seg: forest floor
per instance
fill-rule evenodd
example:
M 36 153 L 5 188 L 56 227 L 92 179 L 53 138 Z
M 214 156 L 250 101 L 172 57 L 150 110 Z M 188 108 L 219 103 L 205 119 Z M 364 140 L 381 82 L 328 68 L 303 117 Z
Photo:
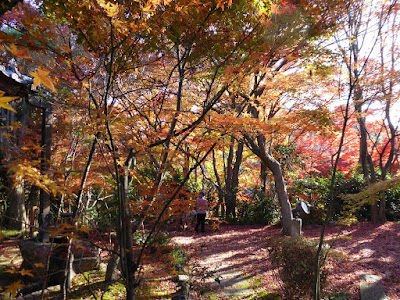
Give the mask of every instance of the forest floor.
M 277 270 L 269 260 L 268 239 L 282 236 L 281 228 L 273 226 L 222 225 L 218 231 L 213 232 L 207 227 L 205 233 L 197 234 L 192 232 L 173 231 L 171 243 L 185 250 L 183 270 L 174 270 L 175 260 L 170 258 L 175 246 L 168 246 L 144 257 L 143 278 L 139 294 L 144 295 L 142 299 L 170 299 L 176 290 L 176 276 L 183 272 L 189 276 L 192 299 L 281 299 L 272 297 L 275 293 L 282 295 L 282 287 Z M 391 300 L 400 299 L 400 223 L 389 222 L 383 225 L 375 225 L 365 221 L 351 226 L 328 226 L 326 233 L 326 241 L 332 244 L 337 260 L 326 264 L 329 272 L 328 282 L 324 287 L 326 299 L 360 299 L 360 284 L 366 282 L 368 275 L 380 276 L 379 284 L 384 288 L 386 294 Z M 101 282 L 105 271 L 95 271 L 84 277 L 80 276 L 74 277 L 73 290 L 70 299 L 93 299 L 94 293 L 100 297 L 108 288 L 107 296 L 103 299 L 124 299 L 124 289 L 122 284 L 107 287 Z M 18 266 L 21 261 L 18 248 L 16 244 L 18 240 L 3 240 L 0 244 L 0 267 Z M 318 240 L 321 230 L 321 226 L 304 226 L 303 231 L 305 237 Z M 52 292 L 45 299 L 55 299 L 56 292 Z
M 237 226 L 227 225 L 221 227 L 219 231 L 200 234 L 190 233 L 182 233 L 175 236 L 172 241 L 184 248 L 187 252 L 192 254 L 191 265 L 203 270 L 203 287 L 194 291 L 194 298 L 203 299 L 230 299 L 234 297 L 238 299 L 258 299 L 253 295 L 261 295 L 263 291 L 282 294 L 281 284 L 276 270 L 268 259 L 268 238 L 281 236 L 281 229 L 273 226 Z M 345 295 L 342 299 L 360 299 L 360 284 L 365 282 L 369 274 L 381 277 L 378 283 L 383 286 L 386 294 L 391 299 L 400 299 L 400 223 L 389 222 L 383 225 L 375 225 L 367 222 L 363 222 L 350 226 L 328 226 L 326 233 L 326 241 L 330 243 L 337 254 L 338 260 L 327 265 L 329 271 L 328 282 L 324 290 L 331 298 L 340 294 Z M 319 239 L 321 226 L 303 227 L 304 236 L 311 239 Z M 217 277 L 220 284 L 215 283 Z

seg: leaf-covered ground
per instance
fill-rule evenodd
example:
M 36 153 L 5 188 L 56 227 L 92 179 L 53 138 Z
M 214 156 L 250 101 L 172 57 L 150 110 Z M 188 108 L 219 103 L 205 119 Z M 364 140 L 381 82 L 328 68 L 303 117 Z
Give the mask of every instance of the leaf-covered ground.
M 342 254 L 337 262 L 327 265 L 331 273 L 328 279 L 329 283 L 324 289 L 331 295 L 335 292 L 346 292 L 352 295 L 347 299 L 360 299 L 359 284 L 363 281 L 366 274 L 378 275 L 383 278 L 378 282 L 384 286 L 386 294 L 391 299 L 400 299 L 400 224 L 389 222 L 383 225 L 376 225 L 366 222 L 348 226 L 328 226 L 325 240 L 333 242 L 333 249 Z M 279 292 L 280 286 L 276 271 L 268 260 L 268 238 L 281 235 L 281 228 L 269 226 L 262 227 L 252 226 L 228 226 L 222 226 L 219 231 L 212 233 L 197 234 L 188 232 L 179 234 L 172 240 L 192 253 L 196 253 L 191 260 L 198 263 L 212 273 L 215 270 L 233 273 L 239 271 L 254 278 L 262 279 L 259 288 L 269 291 L 275 291 Z M 319 238 L 321 227 L 303 227 L 304 236 L 311 238 Z
M 179 245 L 186 250 L 186 257 L 190 258 L 188 267 L 193 276 L 195 283 L 193 287 L 194 299 L 233 299 L 220 292 L 221 288 L 213 280 L 222 273 L 229 274 L 240 274 L 250 278 L 250 286 L 245 287 L 255 292 L 267 291 L 281 293 L 280 288 L 281 284 L 276 271 L 268 259 L 268 238 L 282 236 L 280 227 L 270 226 L 242 226 L 224 225 L 216 232 L 208 231 L 202 235 L 191 232 L 174 231 L 172 242 Z M 331 295 L 335 292 L 346 292 L 352 295 L 346 299 L 360 299 L 359 284 L 363 281 L 366 274 L 378 275 L 383 278 L 378 282 L 385 288 L 386 295 L 395 300 L 400 299 L 400 223 L 389 222 L 383 225 L 375 225 L 367 222 L 363 222 L 349 227 L 328 226 L 326 237 L 327 241 L 333 242 L 333 248 L 339 253 L 337 262 L 327 264 L 330 271 L 329 284 L 323 288 Z M 170 298 L 176 290 L 176 284 L 175 280 L 177 273 L 174 267 L 174 262 L 171 257 L 172 246 L 167 246 L 145 256 L 145 263 L 143 271 L 144 279 L 138 291 L 138 295 L 152 295 L 151 299 L 161 299 Z M 20 264 L 20 255 L 16 244 L 17 240 L 3 240 L 0 244 L 0 262 L 2 267 Z M 75 292 L 70 299 L 94 299 L 90 293 L 80 291 L 79 281 L 77 276 L 73 288 Z M 303 227 L 304 236 L 318 240 L 321 228 L 317 227 Z M 124 299 L 124 288 L 118 286 L 107 292 L 115 299 Z M 104 287 L 92 277 L 93 284 L 90 288 L 97 293 L 102 294 Z M 86 279 L 81 284 L 87 285 Z M 204 293 L 204 291 L 215 291 L 210 293 Z M 95 272 L 92 276 L 97 276 Z

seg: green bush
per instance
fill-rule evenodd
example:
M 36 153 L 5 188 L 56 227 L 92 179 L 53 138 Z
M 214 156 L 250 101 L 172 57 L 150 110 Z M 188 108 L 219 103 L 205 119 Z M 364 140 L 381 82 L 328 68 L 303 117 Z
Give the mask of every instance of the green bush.
M 269 240 L 269 257 L 271 261 L 277 268 L 282 284 L 284 299 L 295 299 L 301 297 L 310 297 L 313 289 L 315 258 L 318 244 L 303 237 L 296 238 L 280 237 L 278 238 L 273 238 Z M 320 272 L 320 281 L 322 287 L 326 282 L 327 272 L 323 267 Z M 327 253 L 327 249 L 325 247 L 321 257 L 325 257 Z
M 400 188 L 395 188 L 391 190 L 386 192 L 385 191 L 386 199 L 386 210 L 387 220 L 390 221 L 399 221 L 400 219 Z
M 255 189 L 251 191 L 250 197 L 251 201 L 242 201 L 238 202 L 237 207 L 237 223 L 243 225 L 253 224 L 266 225 L 276 224 L 279 220 L 280 212 L 278 207 L 273 198 L 269 197 L 262 193 L 261 189 Z
M 294 181 L 290 189 L 293 193 L 294 197 L 294 204 L 300 200 L 299 194 L 311 198 L 307 201 L 311 206 L 311 214 L 302 216 L 304 226 L 312 224 L 322 224 L 326 216 L 327 206 L 329 201 L 329 197 L 331 180 L 331 176 L 323 177 L 311 177 L 302 178 Z M 333 194 L 333 219 L 338 220 L 343 212 L 344 201 L 343 203 L 342 195 L 347 194 L 352 194 L 360 192 L 365 185 L 364 176 L 356 171 L 346 174 L 339 171 L 336 175 L 336 179 Z M 363 207 L 357 211 L 357 218 L 361 221 L 370 218 L 368 207 Z

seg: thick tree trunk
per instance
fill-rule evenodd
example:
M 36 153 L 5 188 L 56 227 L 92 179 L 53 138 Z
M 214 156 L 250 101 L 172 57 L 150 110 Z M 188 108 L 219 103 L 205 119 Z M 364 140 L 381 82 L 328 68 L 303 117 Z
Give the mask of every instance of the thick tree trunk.
M 266 166 L 273 174 L 275 183 L 275 188 L 278 198 L 280 206 L 281 212 L 281 218 L 283 233 L 286 235 L 297 236 L 295 229 L 294 231 L 293 217 L 284 179 L 283 174 L 281 167 L 279 163 L 271 154 L 267 152 L 265 141 L 265 137 L 263 135 L 259 135 L 256 142 L 250 135 L 246 134 L 245 137 L 253 153 L 257 155 Z
M 275 183 L 275 187 L 276 191 L 279 201 L 281 209 L 282 223 L 283 233 L 286 235 L 297 236 L 297 231 L 293 230 L 293 218 L 291 210 L 291 207 L 287 193 L 286 186 L 284 180 L 283 174 L 279 162 L 270 155 L 266 155 L 266 164 L 273 174 Z
M 386 199 L 385 195 L 383 195 L 380 200 L 379 203 L 378 221 L 380 223 L 385 223 L 387 222 L 386 213 Z
M 26 215 L 24 191 L 24 183 L 20 177 L 15 183 L 12 178 L 8 177 L 7 170 L 4 170 L 4 183 L 8 188 L 8 202 L 9 204 L 5 213 L 5 224 L 9 229 L 20 230 L 25 230 Z M 16 113 L 11 111 L 2 109 L 1 116 L 3 119 L 2 124 L 5 128 L 9 128 L 5 131 L 11 136 L 7 137 L 1 133 L 0 142 L 1 148 L 6 150 L 8 152 L 13 152 L 20 147 L 21 139 L 23 136 L 23 129 L 11 129 L 12 122 L 20 122 L 23 126 L 25 123 L 24 117 L 18 118 Z M 12 156 L 5 152 L 2 156 L 3 160 L 10 164 L 12 163 Z M 18 108 L 20 104 L 14 106 Z
M 262 192 L 264 196 L 266 192 L 267 180 L 267 168 L 265 164 L 261 161 L 260 173 L 261 185 L 261 192 Z
M 9 201 L 10 205 L 8 207 L 6 214 L 6 226 L 8 229 L 19 230 L 25 230 L 26 218 L 25 202 L 24 191 L 24 186 L 23 182 L 19 182 L 11 191 L 9 197 Z

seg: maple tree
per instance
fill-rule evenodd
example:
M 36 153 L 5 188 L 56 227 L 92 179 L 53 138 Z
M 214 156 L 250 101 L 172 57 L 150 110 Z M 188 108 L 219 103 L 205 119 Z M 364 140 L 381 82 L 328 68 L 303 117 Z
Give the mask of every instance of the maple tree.
M 147 215 L 142 210 L 135 223 L 131 223 L 131 211 L 127 208 L 130 176 L 134 161 L 147 149 L 151 150 L 150 161 L 155 165 L 154 186 L 149 189 L 150 193 L 145 196 L 151 208 L 158 200 L 165 175 L 172 162 L 170 153 L 179 150 L 179 146 L 200 123 L 206 114 L 215 104 L 226 89 L 223 85 L 214 91 L 214 83 L 217 72 L 227 62 L 227 58 L 239 48 L 232 43 L 232 48 L 222 48 L 222 43 L 215 43 L 212 31 L 208 38 L 207 31 L 210 25 L 217 20 L 210 17 L 220 14 L 223 4 L 212 4 L 211 8 L 194 3 L 179 7 L 179 15 L 174 7 L 165 6 L 161 16 L 171 13 L 170 18 L 176 18 L 174 25 L 160 39 L 158 27 L 164 28 L 163 19 L 151 16 L 158 13 L 156 6 L 129 6 L 131 13 L 120 14 L 122 6 L 100 1 L 92 6 L 80 7 L 81 11 L 76 11 L 76 6 L 72 3 L 65 3 L 60 11 L 51 0 L 44 3 L 48 12 L 51 12 L 56 20 L 65 18 L 70 23 L 78 38 L 92 53 L 86 52 L 86 58 L 93 58 L 94 73 L 86 77 L 70 57 L 67 64 L 72 64 L 72 73 L 63 73 L 67 76 L 74 75 L 76 84 L 81 85 L 82 97 L 88 97 L 93 115 L 89 110 L 89 118 L 95 131 L 103 133 L 106 137 L 109 157 L 105 160 L 116 183 L 116 191 L 119 202 L 119 225 L 120 247 L 123 273 L 126 280 L 127 298 L 133 298 L 138 266 L 132 244 L 132 230 Z M 210 85 L 204 89 L 203 110 L 199 116 L 194 115 L 188 124 L 181 124 L 179 119 L 181 110 L 191 108 L 183 106 L 183 85 L 187 75 L 187 70 L 196 70 L 197 61 L 208 65 L 208 69 L 199 68 L 200 73 L 211 75 Z M 215 46 L 214 52 L 208 61 L 202 61 L 203 57 L 207 58 L 208 49 L 201 48 L 202 42 L 197 41 L 198 37 L 211 39 Z M 42 70 L 30 73 L 35 76 L 34 85 L 42 83 L 52 89 L 51 81 L 46 80 L 48 72 Z M 187 27 L 187 18 L 182 19 L 182 9 L 187 11 L 192 22 L 199 22 L 200 29 L 205 31 L 205 36 L 189 30 L 196 27 Z M 111 21 L 107 30 L 93 28 L 87 31 L 87 18 L 94 19 L 99 18 L 99 24 L 106 24 Z M 126 139 L 126 132 L 119 130 L 117 125 L 121 127 L 142 128 L 140 136 L 134 135 Z M 129 91 L 132 87 L 120 85 L 120 81 L 131 82 L 140 80 L 145 79 L 144 84 L 135 91 Z M 85 188 L 86 170 L 83 175 L 74 210 L 76 213 L 81 204 L 81 191 Z M 59 57 L 64 58 L 72 55 L 73 51 L 61 49 L 54 52 Z M 136 29 L 128 32 L 121 26 L 131 22 L 128 18 L 133 18 Z M 143 103 L 152 103 L 148 100 L 159 103 L 161 110 L 156 106 L 149 110 L 147 105 L 142 107 Z M 232 39 L 244 40 L 237 31 L 233 31 Z M 139 38 L 143 31 L 148 43 L 142 45 Z M 166 199 L 166 205 L 172 201 L 178 192 L 175 192 L 170 199 Z M 162 84 L 154 86 L 152 75 L 156 80 Z M 92 154 L 90 155 L 85 170 L 90 166 Z M 93 147 L 98 142 L 96 132 Z M 188 32 L 184 36 L 183 23 Z M 198 43 L 197 52 L 191 50 Z M 134 97 L 139 97 L 135 102 L 131 102 Z M 82 9 L 87 9 L 87 13 L 82 13 Z M 208 13 L 203 19 L 203 11 Z M 129 141 L 122 145 L 121 140 Z M 44 45 L 49 44 L 41 38 Z M 42 17 L 43 23 L 48 20 Z M 153 45 L 154 49 L 148 47 Z
M 5 44 L 3 62 L 12 57 L 17 58 L 22 73 L 32 76 L 32 87 L 37 90 L 44 103 L 52 103 L 51 112 L 34 108 L 21 152 L 9 166 L 16 181 L 30 186 L 32 198 L 36 189 L 41 189 L 41 210 L 42 218 L 52 210 L 58 215 L 69 209 L 77 220 L 85 219 L 93 194 L 113 200 L 117 211 L 114 224 L 120 242 L 113 246 L 119 254 L 128 298 L 133 300 L 140 276 L 140 265 L 145 249 L 163 221 L 170 216 L 182 216 L 190 206 L 190 199 L 195 190 L 186 187 L 193 174 L 214 153 L 213 169 L 217 187 L 226 209 L 226 214 L 234 217 L 241 165 L 248 147 L 261 161 L 260 175 L 264 192 L 269 179 L 274 182 L 281 208 L 284 234 L 291 234 L 292 213 L 285 181 L 290 174 L 289 159 L 284 153 L 308 134 L 312 137 L 298 147 L 304 157 L 309 157 L 304 149 L 318 156 L 319 164 L 313 170 L 326 172 L 320 158 L 335 154 L 331 145 L 330 152 L 307 148 L 308 143 L 323 139 L 330 134 L 334 146 L 338 145 L 329 129 L 332 123 L 331 113 L 321 96 L 308 90 L 322 82 L 327 69 L 307 66 L 311 53 L 317 50 L 313 41 L 320 35 L 331 33 L 342 15 L 343 1 L 158 1 L 66 1 L 46 0 L 37 2 L 37 8 L 26 3 L 5 14 L 3 23 L 9 30 L 0 32 L 0 40 Z M 39 125 L 35 119 L 41 112 L 53 129 L 52 150 L 44 159 L 37 132 Z M 224 184 L 220 181 L 216 154 L 227 151 Z M 135 247 L 133 237 L 143 224 L 150 229 L 141 247 Z M 10 110 L 8 103 L 14 99 L 1 93 L 0 106 Z M 387 151 L 376 146 L 384 158 Z M 183 194 L 185 201 L 177 199 Z M 324 132 L 324 138 L 316 134 Z
M 392 75 L 396 72 L 395 66 L 397 59 L 395 54 L 396 50 L 393 43 L 396 39 L 398 30 L 393 30 L 397 25 L 397 1 L 391 1 L 380 4 L 368 1 L 360 1 L 348 8 L 348 17 L 345 23 L 343 30 L 347 38 L 347 42 L 341 40 L 339 35 L 337 39 L 338 48 L 343 55 L 349 78 L 348 89 L 352 97 L 358 123 L 358 128 L 360 136 L 360 145 L 359 162 L 367 182 L 374 183 L 379 180 L 385 180 L 389 170 L 393 171 L 393 166 L 396 159 L 396 142 L 397 130 L 394 124 L 392 113 L 393 106 L 397 99 L 393 96 L 392 89 L 399 84 Z M 385 196 L 371 204 L 371 215 L 373 222 L 385 222 Z M 375 110 L 370 108 L 375 102 L 379 104 L 381 111 L 379 116 Z M 381 118 L 380 127 L 376 126 L 377 122 L 368 125 L 369 119 Z M 378 59 L 372 56 L 378 47 Z M 372 41 L 367 46 L 363 41 L 367 39 Z M 380 175 L 377 174 L 376 168 L 380 169 Z M 379 69 L 379 75 L 374 72 Z M 388 52 L 390 58 L 386 59 Z

